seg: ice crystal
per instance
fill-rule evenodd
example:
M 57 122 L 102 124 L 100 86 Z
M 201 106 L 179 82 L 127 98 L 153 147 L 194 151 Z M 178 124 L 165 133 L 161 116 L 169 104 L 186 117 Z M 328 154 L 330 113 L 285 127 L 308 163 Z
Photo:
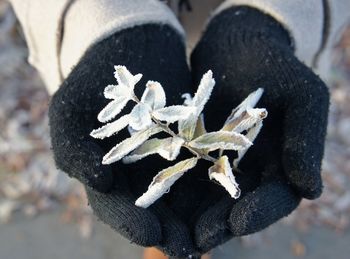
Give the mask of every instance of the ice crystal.
M 103 158 L 102 164 L 110 164 L 121 160 L 126 164 L 136 162 L 148 156 L 157 154 L 170 161 L 176 160 L 182 147 L 187 149 L 195 156 L 178 162 L 174 165 L 160 171 L 153 179 L 146 192 L 135 201 L 136 206 L 147 208 L 163 195 L 183 174 L 195 167 L 199 159 L 204 159 L 214 163 L 208 170 L 210 180 L 215 180 L 227 190 L 231 197 L 237 199 L 240 195 L 240 190 L 227 156 L 223 155 L 225 150 L 235 150 L 239 154 L 233 161 L 233 167 L 236 168 L 258 134 L 262 127 L 262 121 L 267 115 L 266 109 L 254 108 L 263 93 L 263 89 L 259 88 L 248 96 L 244 101 L 231 112 L 221 130 L 213 132 L 207 132 L 205 128 L 203 109 L 209 99 L 215 84 L 212 71 L 209 71 L 203 75 L 196 93 L 192 96 L 187 93 L 181 95 L 185 100 L 183 105 L 166 106 L 166 95 L 161 83 L 153 81 L 148 81 L 141 99 L 136 96 L 134 91 L 135 85 L 142 79 L 142 74 L 132 75 L 125 66 L 115 66 L 115 75 L 118 85 L 108 85 L 104 90 L 104 97 L 112 100 L 98 115 L 98 120 L 104 123 L 110 122 L 101 127 L 92 131 L 90 135 L 95 138 L 102 139 L 112 136 L 127 127 L 131 136 L 114 146 Z M 122 116 L 115 121 L 109 122 L 117 116 L 130 100 L 136 104 L 130 113 Z M 170 137 L 161 139 L 152 137 L 161 132 L 169 133 Z M 178 122 L 178 133 L 170 129 L 169 124 Z M 220 150 L 218 158 L 211 156 L 210 151 Z

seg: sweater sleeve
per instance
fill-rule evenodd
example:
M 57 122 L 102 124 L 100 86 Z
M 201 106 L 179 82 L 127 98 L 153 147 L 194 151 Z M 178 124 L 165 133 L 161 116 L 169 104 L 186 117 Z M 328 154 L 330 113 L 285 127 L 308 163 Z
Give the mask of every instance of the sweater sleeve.
M 349 19 L 350 13 L 350 0 L 307 0 L 309 1 L 299 0 L 288 1 L 280 0 L 225 0 L 213 13 L 213 17 L 229 7 L 243 5 L 258 9 L 267 14 L 273 17 L 285 27 L 289 32 L 295 48 L 296 56 L 307 65 L 311 67 L 323 77 L 323 79 L 327 79 L 330 65 L 330 49 L 339 38 L 345 23 Z
M 38 70 L 48 89 L 51 94 L 55 92 L 64 79 L 68 76 L 72 69 L 79 61 L 86 51 L 93 45 L 113 34 L 124 29 L 139 25 L 150 23 L 165 24 L 174 28 L 180 35 L 184 35 L 183 29 L 170 9 L 163 3 L 157 0 L 10 0 L 11 3 L 23 29 L 29 50 L 29 63 L 33 65 Z

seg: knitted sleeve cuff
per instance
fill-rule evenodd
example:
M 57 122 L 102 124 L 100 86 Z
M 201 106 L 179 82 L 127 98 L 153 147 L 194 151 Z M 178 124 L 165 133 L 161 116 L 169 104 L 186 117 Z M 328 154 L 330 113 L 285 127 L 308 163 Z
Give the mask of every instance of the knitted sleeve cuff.
M 54 93 L 62 82 L 69 74 L 74 66 L 76 65 L 87 50 L 93 45 L 113 34 L 124 29 L 144 24 L 163 24 L 170 25 L 177 32 L 184 37 L 184 33 L 183 29 L 173 13 L 165 4 L 157 0 L 46 0 L 10 0 L 19 19 L 23 28 L 30 52 L 29 62 L 38 69 L 50 93 Z
M 318 0 L 311 0 L 307 1 L 299 0 L 288 1 L 274 0 L 226 0 L 214 11 L 213 16 L 217 15 L 224 10 L 234 6 L 243 5 L 255 8 L 273 17 L 279 22 L 288 30 L 293 41 L 297 57 L 308 65 L 312 66 L 314 59 L 322 44 L 324 16 L 322 1 Z

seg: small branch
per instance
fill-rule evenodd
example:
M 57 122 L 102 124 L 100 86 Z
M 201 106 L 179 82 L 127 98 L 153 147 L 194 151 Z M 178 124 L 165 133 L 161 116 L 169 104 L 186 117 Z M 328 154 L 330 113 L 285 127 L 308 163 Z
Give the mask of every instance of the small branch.
M 211 156 L 203 153 L 198 150 L 191 147 L 185 142 L 182 146 L 186 148 L 193 154 L 202 159 L 215 163 L 218 160 Z M 173 131 L 169 128 L 168 124 L 165 124 L 155 118 L 151 115 L 152 120 L 160 127 L 161 127 L 163 131 L 167 133 L 173 137 L 181 138 Z M 132 100 L 139 104 L 140 102 L 139 98 L 134 94 L 133 95 Z
M 134 94 L 136 93 L 133 93 L 132 98 L 132 100 L 136 102 L 138 105 L 140 102 L 139 98 Z

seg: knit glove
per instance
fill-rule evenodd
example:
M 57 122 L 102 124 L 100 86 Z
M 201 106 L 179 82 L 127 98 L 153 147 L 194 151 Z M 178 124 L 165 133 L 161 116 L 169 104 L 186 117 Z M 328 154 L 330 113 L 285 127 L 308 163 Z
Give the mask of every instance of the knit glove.
M 126 128 L 115 136 L 101 140 L 96 140 L 89 135 L 92 130 L 102 126 L 97 119 L 97 114 L 107 105 L 108 101 L 103 95 L 104 88 L 110 84 L 116 84 L 114 76 L 114 65 L 125 65 L 133 74 L 142 73 L 143 77 L 135 88 L 136 95 L 140 97 L 148 80 L 155 80 L 161 82 L 167 95 L 167 105 L 183 104 L 182 93 L 191 91 L 191 75 L 187 64 L 184 43 L 182 37 L 168 26 L 150 24 L 136 27 L 118 32 L 89 49 L 79 63 L 52 98 L 49 111 L 50 125 L 53 152 L 57 166 L 69 175 L 78 179 L 86 186 L 89 202 L 98 218 L 107 224 L 132 242 L 144 246 L 157 246 L 166 253 L 172 255 L 186 256 L 195 253 L 188 228 L 162 200 L 147 209 L 139 208 L 134 205 L 135 200 L 146 190 L 156 173 L 170 165 L 167 161 L 155 156 L 127 166 L 120 163 L 105 165 L 101 164 L 103 156 L 115 145 L 129 136 Z M 130 112 L 132 107 L 128 106 L 121 112 L 125 114 Z
M 250 93 L 260 87 L 264 88 L 264 94 L 257 107 L 266 108 L 269 114 L 258 137 L 239 165 L 240 172 L 237 180 L 242 190 L 241 197 L 237 200 L 231 199 L 226 193 L 217 199 L 216 203 L 202 213 L 195 225 L 196 246 L 202 251 L 207 251 L 233 236 L 241 236 L 259 231 L 285 216 L 296 208 L 301 198 L 314 199 L 320 196 L 322 189 L 320 170 L 326 132 L 329 101 L 329 94 L 326 86 L 314 72 L 296 58 L 291 40 L 286 30 L 274 19 L 254 9 L 246 7 L 234 7 L 222 12 L 211 20 L 203 36 L 191 56 L 191 62 L 194 78 L 197 83 L 204 72 L 212 68 L 217 85 L 204 111 L 209 132 L 218 128 L 218 124 L 222 126 L 232 107 L 238 104 Z

